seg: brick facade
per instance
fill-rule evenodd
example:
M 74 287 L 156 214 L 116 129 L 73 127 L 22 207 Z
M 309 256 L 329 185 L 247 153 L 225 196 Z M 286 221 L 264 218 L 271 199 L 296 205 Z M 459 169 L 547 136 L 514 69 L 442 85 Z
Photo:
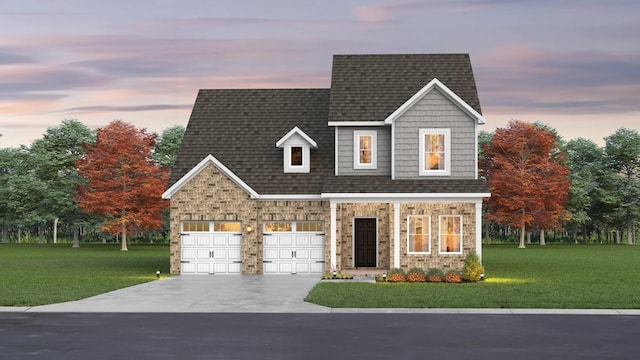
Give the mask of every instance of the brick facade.
M 264 221 L 288 220 L 323 221 L 325 225 L 325 231 L 329 232 L 329 203 L 325 201 L 265 201 L 253 199 L 242 189 L 212 165 L 208 165 L 171 197 L 171 220 L 170 269 L 172 274 L 180 274 L 180 227 L 181 221 L 190 220 L 227 220 L 240 221 L 242 225 L 242 275 L 262 274 L 263 267 L 262 226 Z M 328 246 L 325 246 L 325 260 L 328 265 L 329 260 Z M 248 225 L 252 228 L 251 233 L 247 232 Z
M 171 219 L 170 268 L 172 274 L 180 274 L 180 237 L 182 221 L 208 221 L 217 220 L 240 221 L 242 225 L 242 275 L 263 274 L 262 226 L 265 221 L 323 221 L 325 228 L 325 271 L 331 271 L 330 250 L 331 223 L 329 201 L 269 201 L 253 199 L 242 189 L 214 166 L 209 164 L 171 197 Z M 475 205 L 468 203 L 405 203 L 400 206 L 400 263 L 402 268 L 420 267 L 424 269 L 435 267 L 446 269 L 461 269 L 464 258 L 469 250 L 475 249 Z M 354 269 L 354 231 L 353 226 L 355 218 L 377 218 L 377 269 L 388 269 L 393 266 L 394 240 L 394 203 L 339 203 L 336 210 L 337 270 L 345 270 Z M 463 224 L 463 254 L 438 254 L 438 219 L 439 215 L 461 215 Z M 407 216 L 418 214 L 431 216 L 431 254 L 407 254 Z M 253 229 L 250 233 L 246 230 L 249 226 Z

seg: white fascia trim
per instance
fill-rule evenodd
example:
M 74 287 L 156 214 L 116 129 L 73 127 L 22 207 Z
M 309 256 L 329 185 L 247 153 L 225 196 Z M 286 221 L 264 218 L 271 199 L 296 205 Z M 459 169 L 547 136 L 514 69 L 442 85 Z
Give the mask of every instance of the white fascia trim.
M 357 203 L 380 202 L 433 202 L 454 203 L 458 202 L 477 203 L 482 203 L 483 198 L 490 197 L 491 193 L 374 193 L 321 193 L 322 198 L 327 198 L 339 203 Z
M 333 121 L 328 123 L 328 126 L 348 126 L 352 127 L 355 126 L 384 126 L 388 124 L 384 121 Z
M 478 124 L 485 124 L 485 120 L 483 116 L 476 111 L 463 100 L 441 82 L 436 77 L 426 85 L 385 119 L 385 124 L 391 124 L 405 112 L 432 90 L 437 87 L 440 90 L 451 100 L 470 116 L 475 119 Z
M 312 148 L 317 148 L 317 143 L 312 139 L 305 133 L 296 126 L 292 129 L 285 135 L 279 140 L 276 143 L 276 147 L 283 147 L 285 142 L 294 134 L 296 134 L 296 133 L 301 136 L 304 140 L 308 142 Z
M 258 200 L 283 200 L 287 201 L 294 200 L 324 200 L 321 195 L 317 194 L 273 194 L 269 195 L 259 195 Z
M 239 186 L 253 198 L 260 198 L 259 194 L 213 156 L 210 154 L 199 163 L 161 195 L 163 199 L 170 199 L 172 195 L 181 189 L 181 188 L 210 164 L 212 164 L 237 185 Z

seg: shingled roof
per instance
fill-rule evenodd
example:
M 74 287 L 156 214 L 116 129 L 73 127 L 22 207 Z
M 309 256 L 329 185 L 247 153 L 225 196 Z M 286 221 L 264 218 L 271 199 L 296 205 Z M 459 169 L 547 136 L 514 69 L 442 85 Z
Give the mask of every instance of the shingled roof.
M 206 157 L 211 154 L 259 194 L 320 194 L 324 178 L 333 174 L 334 132 L 326 123 L 329 104 L 329 89 L 220 89 L 199 91 L 169 182 L 171 186 Z M 302 130 L 317 143 L 318 148 L 310 151 L 310 173 L 283 173 L 283 150 L 275 147 L 275 142 L 296 126 Z
M 327 122 L 348 121 L 382 121 L 431 81 L 435 77 L 481 115 L 481 110 L 468 54 L 418 54 L 412 55 L 334 55 L 332 89 L 212 89 L 199 92 L 168 184 L 170 188 L 210 154 L 260 195 L 317 195 L 327 193 L 487 193 L 486 181 L 478 180 L 429 179 L 411 180 L 391 180 L 390 176 L 334 176 L 334 130 Z M 283 149 L 275 147 L 275 142 L 297 126 L 317 144 L 317 149 L 310 149 L 310 173 L 284 173 L 283 168 Z
M 478 113 L 482 114 L 469 54 L 391 54 L 389 55 L 334 55 L 331 88 L 331 99 L 328 122 L 351 121 L 382 121 L 432 80 L 436 78 L 461 98 Z

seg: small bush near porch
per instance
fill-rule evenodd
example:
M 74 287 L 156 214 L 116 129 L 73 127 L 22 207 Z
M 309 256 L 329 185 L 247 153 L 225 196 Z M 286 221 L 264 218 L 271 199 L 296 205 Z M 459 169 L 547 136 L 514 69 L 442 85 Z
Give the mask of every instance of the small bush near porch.
M 485 280 L 475 283 L 448 284 L 444 283 L 332 283 L 320 282 L 310 293 L 305 301 L 334 308 L 548 308 L 575 309 L 640 309 L 640 247 L 624 245 L 554 245 L 540 246 L 530 245 L 525 249 L 517 249 L 514 245 L 492 246 L 483 248 L 483 264 L 485 268 Z

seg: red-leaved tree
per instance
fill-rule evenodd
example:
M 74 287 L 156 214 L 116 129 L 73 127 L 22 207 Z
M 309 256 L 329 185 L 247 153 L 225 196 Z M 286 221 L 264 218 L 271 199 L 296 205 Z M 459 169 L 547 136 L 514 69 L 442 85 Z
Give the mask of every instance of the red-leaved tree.
M 120 120 L 114 120 L 107 126 L 98 130 L 95 145 L 83 144 L 87 154 L 76 162 L 79 173 L 86 181 L 77 191 L 77 202 L 84 211 L 101 216 L 106 221 L 103 230 L 113 234 L 122 234 L 121 251 L 127 251 L 127 233 L 130 228 L 147 229 L 159 229 L 162 225 L 161 210 L 168 205 L 161 195 L 168 179 L 167 169 L 156 166 L 152 158 L 152 152 L 156 136 Z
M 521 230 L 519 247 L 524 248 L 525 230 L 533 225 L 542 231 L 559 225 L 566 215 L 565 205 L 568 199 L 570 184 L 568 178 L 569 170 L 563 163 L 564 157 L 553 133 L 545 129 L 526 122 L 514 120 L 510 122 L 507 128 L 496 129 L 490 143 L 483 146 L 486 157 L 484 166 L 492 196 L 487 199 L 488 218 L 499 223 L 508 224 Z

